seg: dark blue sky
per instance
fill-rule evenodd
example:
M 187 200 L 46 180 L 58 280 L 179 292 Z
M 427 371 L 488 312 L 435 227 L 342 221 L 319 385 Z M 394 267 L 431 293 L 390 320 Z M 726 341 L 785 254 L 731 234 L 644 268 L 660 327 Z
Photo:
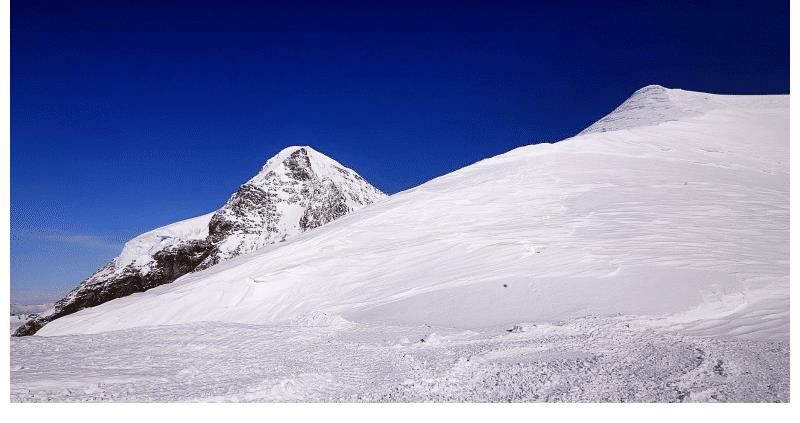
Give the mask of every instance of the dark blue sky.
M 288 144 L 309 144 L 356 170 L 384 192 L 395 193 L 484 158 L 525 144 L 558 140 L 574 134 L 615 107 L 635 90 L 649 84 L 720 93 L 789 93 L 789 1 L 731 1 L 439 2 L 383 1 L 363 3 L 334 2 L 158 1 L 55 1 L 13 0 L 12 5 L 11 166 L 12 292 L 18 301 L 32 300 L 31 292 L 57 293 L 68 289 L 117 254 L 122 242 L 146 230 L 216 209 L 273 154 Z

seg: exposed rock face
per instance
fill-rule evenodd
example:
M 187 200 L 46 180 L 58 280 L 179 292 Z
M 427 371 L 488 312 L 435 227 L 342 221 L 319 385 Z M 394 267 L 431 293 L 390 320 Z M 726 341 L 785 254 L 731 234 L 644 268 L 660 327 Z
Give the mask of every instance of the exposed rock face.
M 34 315 L 13 334 L 17 336 L 32 335 L 50 321 L 102 303 L 169 283 L 190 272 L 199 271 L 236 256 L 254 251 L 266 245 L 281 242 L 297 234 L 316 228 L 383 198 L 384 194 L 371 185 L 353 171 L 309 147 L 289 147 L 268 161 L 257 175 L 240 187 L 220 209 L 216 212 L 163 227 L 139 236 L 126 243 L 121 254 L 80 284 L 46 312 Z
M 239 188 L 222 208 L 214 213 L 210 220 L 208 240 L 213 249 L 198 267 L 203 269 L 235 256 L 251 252 L 265 245 L 283 241 L 289 237 L 320 226 L 369 204 L 385 196 L 353 171 L 345 168 L 333 160 L 307 147 L 286 149 L 275 157 L 269 160 L 258 174 Z

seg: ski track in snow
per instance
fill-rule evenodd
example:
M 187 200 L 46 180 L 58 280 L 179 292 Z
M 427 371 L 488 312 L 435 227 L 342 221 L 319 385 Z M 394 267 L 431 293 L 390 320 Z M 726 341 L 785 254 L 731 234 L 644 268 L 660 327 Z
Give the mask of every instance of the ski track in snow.
M 227 401 L 258 402 L 288 401 L 445 402 L 589 401 L 594 402 L 788 401 L 788 342 L 780 341 L 692 337 L 651 328 L 630 317 L 600 318 L 593 316 L 550 324 L 524 324 L 478 331 L 420 326 L 391 326 L 337 321 L 327 326 L 262 326 L 225 323 L 205 323 L 134 329 L 92 335 L 12 338 L 11 399 L 16 402 L 149 401 Z

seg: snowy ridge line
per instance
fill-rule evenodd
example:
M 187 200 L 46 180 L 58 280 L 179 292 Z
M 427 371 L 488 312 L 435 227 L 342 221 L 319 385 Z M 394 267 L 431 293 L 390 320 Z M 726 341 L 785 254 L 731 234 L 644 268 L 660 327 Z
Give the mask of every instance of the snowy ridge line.
M 777 106 L 781 107 L 780 95 L 744 96 L 735 96 L 714 94 L 676 89 L 669 89 L 659 85 L 649 85 L 638 90 L 629 98 L 610 113 L 582 131 L 578 135 L 629 129 L 645 126 L 650 126 L 700 116 L 711 110 L 725 107 L 732 102 L 747 103 L 756 103 L 763 107 Z

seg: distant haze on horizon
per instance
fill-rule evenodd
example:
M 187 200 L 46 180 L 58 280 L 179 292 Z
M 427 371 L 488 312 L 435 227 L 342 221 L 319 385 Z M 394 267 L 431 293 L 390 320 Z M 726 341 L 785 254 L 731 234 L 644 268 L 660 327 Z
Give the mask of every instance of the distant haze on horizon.
M 356 171 L 389 195 L 518 146 L 570 137 L 604 116 L 637 89 L 650 84 L 724 94 L 785 94 L 789 92 L 789 1 L 550 2 L 305 2 L 141 1 L 137 2 L 13 0 L 11 11 L 11 301 L 51 302 L 119 253 L 124 241 L 153 228 L 215 210 L 272 155 L 289 145 L 310 145 Z

